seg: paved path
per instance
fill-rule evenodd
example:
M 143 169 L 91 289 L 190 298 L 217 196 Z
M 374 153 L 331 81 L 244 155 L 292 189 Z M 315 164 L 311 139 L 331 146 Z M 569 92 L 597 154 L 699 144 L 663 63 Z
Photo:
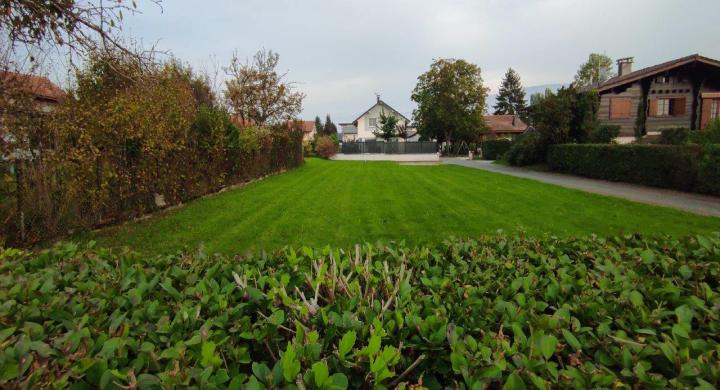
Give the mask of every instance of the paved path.
M 409 162 L 437 162 L 440 160 L 437 153 L 413 154 L 386 154 L 382 153 L 376 154 L 369 153 L 359 154 L 344 154 L 340 153 L 330 158 L 333 160 L 365 161 L 386 161 Z
M 720 198 L 711 196 L 657 188 L 625 183 L 585 178 L 576 176 L 556 173 L 531 171 L 526 169 L 495 164 L 491 161 L 477 160 L 468 160 L 464 158 L 442 158 L 443 163 L 459 165 L 543 182 L 599 194 L 617 197 L 639 202 L 676 208 L 703 215 L 720 216 Z

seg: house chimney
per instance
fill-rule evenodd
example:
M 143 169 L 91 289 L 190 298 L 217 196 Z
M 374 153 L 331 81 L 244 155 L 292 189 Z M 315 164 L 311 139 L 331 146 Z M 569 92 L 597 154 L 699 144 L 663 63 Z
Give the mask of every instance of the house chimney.
M 377 94 L 376 92 L 376 99 L 377 103 L 380 103 L 380 94 Z
M 621 58 L 616 61 L 618 66 L 618 76 L 623 76 L 632 72 L 632 64 L 635 58 L 631 57 L 627 57 L 625 58 Z

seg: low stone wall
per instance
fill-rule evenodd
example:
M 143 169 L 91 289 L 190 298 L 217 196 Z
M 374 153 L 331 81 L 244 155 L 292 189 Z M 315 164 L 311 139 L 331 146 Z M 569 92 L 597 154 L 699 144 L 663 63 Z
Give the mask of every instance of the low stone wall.
M 347 161 L 386 161 L 409 162 L 435 162 L 440 161 L 439 155 L 436 153 L 427 153 L 425 154 L 337 154 L 331 158 L 332 160 Z

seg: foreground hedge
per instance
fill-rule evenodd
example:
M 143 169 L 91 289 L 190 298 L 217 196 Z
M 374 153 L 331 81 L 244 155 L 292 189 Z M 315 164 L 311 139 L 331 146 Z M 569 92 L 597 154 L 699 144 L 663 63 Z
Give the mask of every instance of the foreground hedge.
M 695 145 L 685 146 L 657 145 L 629 145 L 564 144 L 550 146 L 547 162 L 551 170 L 594 178 L 633 183 L 689 191 L 720 194 L 720 183 L 716 182 L 720 174 L 720 166 L 716 162 L 720 160 L 720 149 L 715 145 L 699 146 Z
M 324 248 L 231 258 L 187 253 L 150 259 L 128 252 L 117 253 L 67 244 L 36 254 L 4 249 L 0 269 L 0 386 L 51 387 L 156 388 L 191 385 L 206 388 L 274 387 L 340 389 L 368 385 L 391 386 L 421 383 L 428 388 L 480 388 L 504 384 L 505 388 L 598 387 L 631 388 L 672 387 L 714 388 L 720 385 L 720 285 L 720 233 L 712 237 L 648 240 L 633 237 L 541 240 L 500 236 L 471 241 L 452 240 L 433 248 L 409 249 L 398 246 L 367 246 L 351 251 Z

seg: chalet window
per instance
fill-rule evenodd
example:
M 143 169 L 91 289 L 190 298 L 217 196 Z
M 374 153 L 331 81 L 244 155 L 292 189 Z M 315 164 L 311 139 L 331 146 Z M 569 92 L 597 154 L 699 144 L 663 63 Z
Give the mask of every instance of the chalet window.
M 371 127 L 376 127 L 377 125 L 377 118 L 368 118 L 368 126 Z
M 718 99 L 713 99 L 711 100 L 710 119 L 712 120 L 717 119 L 720 115 L 720 103 L 719 105 L 720 100 Z
M 653 117 L 674 116 L 681 116 L 686 115 L 686 97 L 679 97 L 677 98 L 664 98 L 650 99 L 649 112 L 649 116 Z
M 657 103 L 656 116 L 668 116 L 670 113 L 670 99 L 663 98 L 661 99 L 657 99 Z
M 680 116 L 685 115 L 686 111 L 686 98 L 671 98 L 670 101 L 670 107 L 669 111 L 671 116 Z
M 611 98 L 610 101 L 609 119 L 627 119 L 631 118 L 631 98 Z

